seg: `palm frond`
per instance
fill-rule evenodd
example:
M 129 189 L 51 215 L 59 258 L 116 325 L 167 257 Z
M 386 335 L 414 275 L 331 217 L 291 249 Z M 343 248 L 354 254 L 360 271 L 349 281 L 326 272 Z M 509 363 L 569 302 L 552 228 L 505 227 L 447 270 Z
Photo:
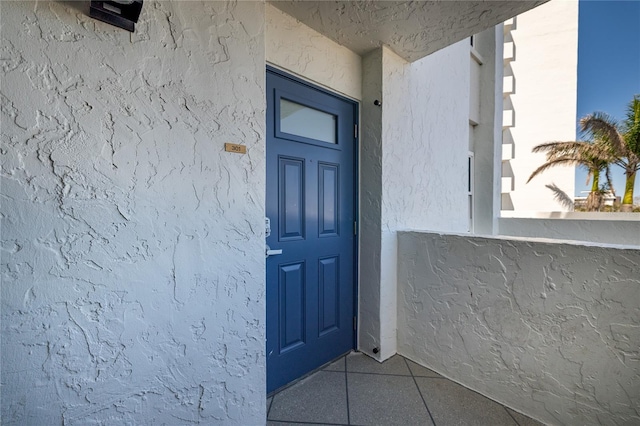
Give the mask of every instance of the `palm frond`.
M 605 145 L 609 145 L 613 150 L 617 156 L 625 156 L 627 148 L 623 136 L 618 129 L 618 122 L 612 117 L 605 113 L 600 112 L 596 112 L 583 117 L 580 121 L 581 130 L 595 139 L 603 141 Z
M 538 153 L 545 152 L 548 159 L 559 157 L 570 156 L 595 162 L 599 161 L 604 163 L 608 163 L 615 159 L 615 155 L 608 145 L 600 141 L 596 140 L 595 142 L 579 141 L 562 141 L 550 142 L 538 145 L 533 148 L 531 152 Z
M 579 161 L 572 157 L 560 157 L 562 158 L 557 158 L 546 162 L 534 170 L 527 181 L 528 184 L 534 177 L 552 167 L 562 165 L 578 165 Z
M 543 143 L 536 146 L 531 150 L 535 153 L 550 152 L 569 152 L 580 149 L 588 142 L 580 141 L 553 141 L 551 142 Z
M 589 180 L 594 171 L 599 171 L 608 168 L 609 164 L 616 158 L 609 146 L 599 141 L 592 142 L 582 141 L 555 141 L 541 144 L 533 148 L 533 152 L 546 153 L 546 162 L 535 170 L 530 176 L 527 182 L 531 181 L 532 178 L 551 167 L 562 165 L 584 166 L 589 172 Z
M 587 174 L 586 179 L 585 185 L 589 185 L 589 184 L 591 180 L 594 175 L 594 171 L 590 169 L 589 169 Z

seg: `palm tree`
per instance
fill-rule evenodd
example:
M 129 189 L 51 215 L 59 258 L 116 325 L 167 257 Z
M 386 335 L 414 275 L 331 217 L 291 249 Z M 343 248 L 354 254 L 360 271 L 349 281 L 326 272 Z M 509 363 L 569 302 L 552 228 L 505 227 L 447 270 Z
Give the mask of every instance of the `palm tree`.
M 535 170 L 528 179 L 527 183 L 540 173 L 554 166 L 565 165 L 581 166 L 587 168 L 588 172 L 587 183 L 593 178 L 592 187 L 586 202 L 588 211 L 597 211 L 601 209 L 603 202 L 603 192 L 600 187 L 600 176 L 603 171 L 609 186 L 613 191 L 611 180 L 609 164 L 615 159 L 613 152 L 609 145 L 598 139 L 593 142 L 579 141 L 557 141 L 540 144 L 533 148 L 534 153 L 546 153 L 546 162 Z
M 579 121 L 583 131 L 588 132 L 602 140 L 610 147 L 615 157 L 614 163 L 624 169 L 626 178 L 625 187 L 621 208 L 621 212 L 631 212 L 633 208 L 633 199 L 636 174 L 640 168 L 640 95 L 635 95 L 633 100 L 628 105 L 625 119 L 620 123 L 605 113 L 596 113 L 586 116 Z

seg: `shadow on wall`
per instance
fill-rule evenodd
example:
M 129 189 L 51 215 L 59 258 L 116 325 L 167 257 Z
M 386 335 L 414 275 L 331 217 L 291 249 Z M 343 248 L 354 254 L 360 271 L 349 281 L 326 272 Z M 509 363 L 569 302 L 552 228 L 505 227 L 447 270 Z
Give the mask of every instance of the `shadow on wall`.
M 85 0 L 77 1 L 70 1 L 60 0 L 56 2 L 68 8 L 73 9 L 87 16 L 89 16 L 90 5 L 90 1 L 83 1 Z
M 514 206 L 510 194 L 502 194 L 501 199 L 502 203 L 501 208 L 503 210 L 514 210 Z

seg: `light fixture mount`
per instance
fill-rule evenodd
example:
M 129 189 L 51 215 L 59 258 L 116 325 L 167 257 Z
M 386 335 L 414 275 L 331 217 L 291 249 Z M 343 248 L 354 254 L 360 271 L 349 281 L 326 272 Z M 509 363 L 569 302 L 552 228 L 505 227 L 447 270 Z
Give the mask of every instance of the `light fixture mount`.
M 143 0 L 90 0 L 90 11 L 89 15 L 94 18 L 127 30 L 131 32 L 135 31 L 135 23 L 137 23 L 143 4 Z

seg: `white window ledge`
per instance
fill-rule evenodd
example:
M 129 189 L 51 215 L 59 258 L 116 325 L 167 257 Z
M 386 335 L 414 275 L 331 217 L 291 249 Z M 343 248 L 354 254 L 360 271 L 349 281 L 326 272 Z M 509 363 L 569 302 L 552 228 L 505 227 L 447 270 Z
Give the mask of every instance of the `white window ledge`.
M 517 211 L 502 210 L 500 217 L 503 218 L 514 218 L 537 219 L 559 219 L 582 220 L 609 221 L 636 221 L 640 222 L 640 213 L 605 212 L 561 212 Z

